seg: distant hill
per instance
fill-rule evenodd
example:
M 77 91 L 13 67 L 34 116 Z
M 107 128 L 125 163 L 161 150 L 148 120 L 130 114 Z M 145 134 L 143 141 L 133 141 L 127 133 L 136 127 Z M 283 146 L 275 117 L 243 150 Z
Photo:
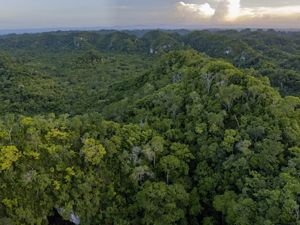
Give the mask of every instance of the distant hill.
M 300 67 L 299 63 L 300 55 L 300 32 L 279 31 L 271 30 L 255 30 L 245 29 L 243 30 L 206 30 L 198 31 L 178 30 L 135 30 L 115 31 L 111 30 L 89 31 L 61 31 L 33 34 L 25 34 L 19 35 L 15 34 L 5 35 L 0 37 L 0 50 L 5 51 L 14 56 L 19 58 L 25 55 L 35 57 L 47 54 L 56 55 L 60 53 L 65 54 L 92 50 L 109 53 L 127 53 L 151 56 L 174 50 L 194 49 L 215 58 L 221 58 L 232 63 L 239 68 L 253 70 L 253 75 L 261 75 L 269 77 L 273 86 L 278 88 L 283 95 L 295 95 L 300 96 Z

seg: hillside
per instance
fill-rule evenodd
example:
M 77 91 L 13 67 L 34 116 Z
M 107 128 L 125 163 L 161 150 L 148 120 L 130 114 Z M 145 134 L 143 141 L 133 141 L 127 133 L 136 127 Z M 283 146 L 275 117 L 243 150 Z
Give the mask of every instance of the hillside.
M 255 70 L 254 75 L 258 76 L 262 75 L 270 78 L 272 86 L 278 88 L 283 95 L 293 95 L 300 96 L 300 68 L 298 64 L 300 57 L 300 36 L 299 32 L 282 32 L 271 30 L 266 31 L 262 30 L 253 31 L 247 29 L 239 31 L 232 30 L 220 31 L 197 31 L 191 32 L 173 31 L 164 31 L 160 30 L 152 31 L 142 31 L 120 32 L 115 31 L 81 32 L 53 32 L 37 34 L 12 35 L 0 36 L 0 50 L 5 51 L 23 61 L 36 63 L 40 61 L 40 58 L 47 60 L 41 63 L 44 65 L 61 54 L 64 59 L 67 52 L 67 56 L 88 51 L 98 51 L 102 53 L 118 53 L 138 55 L 138 57 L 148 55 L 155 55 L 172 50 L 194 49 L 215 58 L 221 58 L 226 60 L 241 69 L 248 69 Z
M 0 115 L 0 224 L 11 225 L 55 225 L 59 224 L 108 225 L 188 225 L 299 225 L 300 155 L 300 104 L 298 84 L 299 69 L 288 60 L 289 65 L 283 66 L 280 57 L 286 60 L 298 57 L 299 34 L 243 30 L 245 31 L 193 32 L 182 35 L 169 32 L 151 31 L 138 38 L 134 33 L 108 32 L 63 32 L 39 34 L 2 36 L 0 44 L 1 53 L 0 60 Z M 241 55 L 245 54 L 245 64 L 238 64 Z M 231 48 L 228 54 L 223 55 L 230 44 Z M 276 81 L 285 80 L 278 87 Z M 272 55 L 278 51 L 278 57 Z

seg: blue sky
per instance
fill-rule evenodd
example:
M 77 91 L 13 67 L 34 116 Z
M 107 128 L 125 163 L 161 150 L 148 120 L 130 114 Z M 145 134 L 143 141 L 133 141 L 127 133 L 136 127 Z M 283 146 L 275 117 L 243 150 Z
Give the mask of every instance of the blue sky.
M 139 25 L 158 27 L 166 25 L 172 27 L 186 27 L 191 26 L 208 27 L 237 26 L 258 27 L 262 26 L 267 27 L 283 27 L 300 28 L 300 0 L 77 0 L 76 0 L 0 0 L 0 29 L 66 27 L 104 27 L 121 26 L 132 27 Z

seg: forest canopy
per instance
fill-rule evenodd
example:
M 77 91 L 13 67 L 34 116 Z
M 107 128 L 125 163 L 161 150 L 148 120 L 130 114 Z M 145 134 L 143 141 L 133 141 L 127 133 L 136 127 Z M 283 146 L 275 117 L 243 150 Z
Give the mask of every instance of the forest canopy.
M 300 225 L 299 211 L 300 181 L 300 72 L 298 63 L 300 44 L 300 33 L 243 30 L 239 31 L 213 31 L 182 32 L 152 31 L 141 34 L 137 32 L 64 32 L 0 36 L 0 100 L 0 224 L 11 225 L 53 225 L 58 223 L 51 222 L 55 216 L 75 224 L 92 225 L 104 224 L 109 225 L 171 225 L 175 224 L 208 225 Z

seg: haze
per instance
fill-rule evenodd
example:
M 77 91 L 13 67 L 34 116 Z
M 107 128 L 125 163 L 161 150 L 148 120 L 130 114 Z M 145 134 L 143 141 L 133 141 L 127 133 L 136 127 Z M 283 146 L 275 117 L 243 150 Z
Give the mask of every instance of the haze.
M 196 27 L 237 27 L 270 28 L 300 28 L 300 4 L 299 0 L 278 0 L 274 1 L 270 0 L 187 0 L 180 1 L 172 0 L 152 0 L 152 1 L 140 0 L 63 0 L 0 0 L 0 29 L 66 27 L 99 27 L 112 28 L 116 26 L 132 28 L 138 27 L 151 27 L 155 28 L 164 27 L 175 28 Z

